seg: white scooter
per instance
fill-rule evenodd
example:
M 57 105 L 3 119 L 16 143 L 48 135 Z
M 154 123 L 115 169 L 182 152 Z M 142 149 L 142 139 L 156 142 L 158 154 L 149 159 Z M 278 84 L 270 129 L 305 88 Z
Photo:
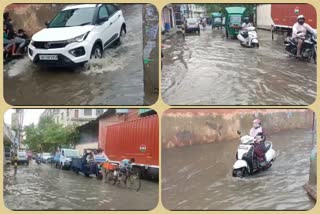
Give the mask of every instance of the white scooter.
M 241 45 L 247 47 L 257 47 L 258 49 L 259 45 L 258 36 L 255 30 L 255 27 L 251 26 L 253 27 L 249 27 L 244 30 L 240 31 L 238 35 L 237 36 L 238 40 L 239 40 Z
M 276 151 L 273 149 L 272 142 L 268 141 L 265 142 L 266 149 L 267 151 L 265 154 L 265 160 L 263 163 L 259 163 L 257 159 L 254 156 L 254 144 L 256 140 L 256 139 L 250 136 L 246 135 L 240 138 L 240 145 L 238 146 L 238 150 L 236 155 L 236 159 L 237 159 L 233 166 L 233 170 L 232 175 L 235 177 L 244 177 L 247 175 L 253 174 L 259 171 L 264 170 L 265 170 L 271 167 L 272 163 L 276 158 Z M 239 131 L 238 134 L 242 134 Z

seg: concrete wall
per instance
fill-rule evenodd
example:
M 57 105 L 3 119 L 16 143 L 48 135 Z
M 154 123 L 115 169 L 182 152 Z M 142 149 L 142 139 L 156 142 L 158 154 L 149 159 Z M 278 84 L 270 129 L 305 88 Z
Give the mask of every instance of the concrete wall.
M 151 4 L 146 4 L 143 8 L 143 43 L 144 51 L 143 49 L 144 71 L 144 81 L 145 105 L 151 105 L 155 103 L 158 99 L 159 85 L 159 29 L 159 17 L 157 9 Z
M 105 143 L 106 139 L 106 131 L 105 127 L 112 125 L 118 124 L 126 121 L 130 121 L 139 118 L 138 109 L 129 109 L 128 112 L 128 114 L 114 114 L 107 117 L 101 118 L 99 121 L 99 148 L 104 148 Z
M 84 149 L 92 148 L 96 148 L 97 150 L 98 146 L 98 141 L 94 141 L 96 142 L 91 142 L 90 144 L 90 142 L 83 144 L 77 144 L 75 147 L 75 149 L 79 151 L 81 155 L 83 153 Z
M 257 14 L 257 28 L 269 30 L 271 30 L 271 25 L 274 25 L 274 23 L 271 16 L 271 4 L 259 4 L 257 7 L 256 16 Z
M 45 27 L 45 23 L 46 21 L 50 21 L 57 13 L 59 11 L 68 4 L 9 4 L 4 10 L 10 12 L 10 14 L 15 30 L 22 28 L 26 31 L 28 35 L 32 35 Z
M 162 119 L 162 144 L 163 148 L 167 148 L 178 147 L 196 144 L 202 144 L 213 143 L 226 140 L 232 140 L 238 138 L 236 131 L 239 130 L 247 134 L 252 126 L 252 121 L 256 118 L 263 120 L 263 127 L 267 130 L 267 134 L 275 133 L 281 131 L 299 128 L 312 128 L 313 120 L 313 112 L 309 110 L 299 110 L 263 109 L 259 110 L 253 109 L 172 109 L 164 112 Z

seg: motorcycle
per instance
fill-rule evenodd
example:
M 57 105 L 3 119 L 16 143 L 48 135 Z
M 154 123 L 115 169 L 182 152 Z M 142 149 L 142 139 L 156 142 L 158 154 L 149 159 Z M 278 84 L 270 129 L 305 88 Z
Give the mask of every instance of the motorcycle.
M 41 158 L 39 157 L 36 158 L 36 162 L 39 166 L 41 163 Z
M 301 48 L 301 53 L 302 59 L 304 59 L 310 62 L 313 58 L 315 65 L 317 62 L 317 40 L 316 35 L 313 35 L 309 33 L 305 36 L 300 32 L 300 34 L 298 31 L 298 35 L 301 39 L 305 40 L 304 41 Z M 296 43 L 295 39 L 289 38 L 284 42 L 285 44 L 285 51 L 290 55 L 288 56 L 292 56 L 296 57 L 297 55 L 297 41 Z
M 255 27 L 251 26 L 253 27 L 249 27 L 244 31 L 240 31 L 238 35 L 237 34 L 237 39 L 239 40 L 241 45 L 245 47 L 257 47 L 258 49 L 259 45 L 258 36 L 255 30 Z
M 256 139 L 250 136 L 246 135 L 241 137 L 240 138 L 240 144 L 237 151 L 236 158 L 237 159 L 233 166 L 233 170 L 232 175 L 234 177 L 245 177 L 245 176 L 253 174 L 257 172 L 265 170 L 271 167 L 272 166 L 272 162 L 276 159 L 276 153 L 274 149 L 273 148 L 272 142 L 268 141 L 265 142 L 265 146 L 266 150 L 265 155 L 265 161 L 260 163 L 254 153 L 254 144 L 256 141 Z M 240 132 L 237 133 L 240 134 Z

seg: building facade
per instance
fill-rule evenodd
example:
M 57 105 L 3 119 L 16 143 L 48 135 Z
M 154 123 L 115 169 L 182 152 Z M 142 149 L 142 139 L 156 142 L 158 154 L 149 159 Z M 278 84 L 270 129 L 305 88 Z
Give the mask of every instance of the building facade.
M 182 14 L 183 14 L 185 18 L 201 18 L 205 16 L 206 15 L 206 11 L 205 7 L 200 5 L 194 4 L 181 4 L 180 6 L 180 10 Z
M 175 27 L 175 13 L 174 8 L 172 4 L 169 4 L 165 6 L 162 11 L 162 32 L 168 32 L 170 29 Z
M 41 117 L 49 117 L 53 118 L 56 123 L 61 124 L 64 126 L 71 125 L 81 126 L 81 125 L 93 120 L 94 120 L 102 114 L 108 110 L 106 109 L 47 109 L 42 113 Z

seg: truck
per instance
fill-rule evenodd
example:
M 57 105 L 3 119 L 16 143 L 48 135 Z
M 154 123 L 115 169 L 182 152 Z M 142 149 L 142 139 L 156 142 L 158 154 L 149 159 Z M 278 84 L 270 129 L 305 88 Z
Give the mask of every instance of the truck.
M 159 172 L 159 128 L 158 117 L 156 114 L 150 116 L 138 118 L 130 121 L 126 121 L 118 124 L 107 126 L 102 130 L 105 137 L 104 151 L 108 158 L 110 163 L 118 164 L 124 159 L 129 159 L 134 158 L 133 169 L 137 171 L 141 177 L 147 176 L 158 180 Z
M 307 24 L 309 24 L 312 28 L 317 29 L 317 21 L 316 10 L 312 5 L 308 4 L 280 4 L 258 4 L 257 7 L 256 14 L 257 24 L 257 28 L 261 29 L 272 30 L 272 40 L 274 37 L 273 33 L 282 34 L 287 34 L 287 36 L 291 36 L 292 32 L 292 27 L 297 20 L 296 20 L 299 15 L 304 15 Z

